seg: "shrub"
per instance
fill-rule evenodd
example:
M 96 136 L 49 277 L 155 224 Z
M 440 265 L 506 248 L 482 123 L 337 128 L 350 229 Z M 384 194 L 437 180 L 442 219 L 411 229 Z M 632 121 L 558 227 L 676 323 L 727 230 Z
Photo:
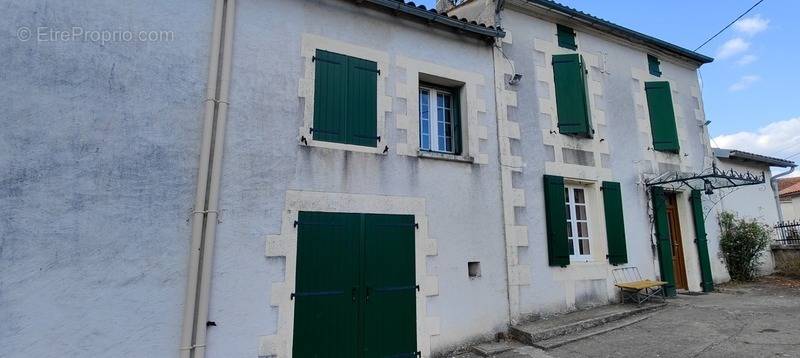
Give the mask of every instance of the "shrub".
M 732 280 L 739 281 L 750 281 L 755 278 L 760 257 L 769 244 L 770 240 L 770 227 L 753 220 L 746 220 L 738 218 L 730 212 L 722 212 L 719 216 L 719 222 L 721 229 L 720 247 L 724 256 L 726 265 Z

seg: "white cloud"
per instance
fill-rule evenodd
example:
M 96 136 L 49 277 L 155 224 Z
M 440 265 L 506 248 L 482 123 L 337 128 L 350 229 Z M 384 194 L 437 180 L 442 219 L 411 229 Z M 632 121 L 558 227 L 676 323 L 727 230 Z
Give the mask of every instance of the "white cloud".
M 744 66 L 752 63 L 756 61 L 758 58 L 757 56 L 751 54 L 747 54 L 742 57 L 738 60 L 737 59 L 736 64 L 740 66 Z
M 750 46 L 750 43 L 739 37 L 736 37 L 726 42 L 718 49 L 716 57 L 720 59 L 725 59 L 744 52 L 748 50 Z
M 752 36 L 767 29 L 770 20 L 762 18 L 761 15 L 757 15 L 739 20 L 733 25 L 736 30 L 749 36 Z
M 800 151 L 800 117 L 790 119 L 771 123 L 752 132 L 747 131 L 714 137 L 712 144 L 720 148 L 731 149 L 735 149 L 765 155 L 782 158 L 796 154 Z M 787 159 L 794 160 L 798 160 L 797 156 Z
M 729 91 L 740 91 L 744 90 L 748 88 L 756 82 L 758 82 L 761 78 L 755 75 L 747 75 L 741 77 L 737 82 L 733 84 L 729 87 Z

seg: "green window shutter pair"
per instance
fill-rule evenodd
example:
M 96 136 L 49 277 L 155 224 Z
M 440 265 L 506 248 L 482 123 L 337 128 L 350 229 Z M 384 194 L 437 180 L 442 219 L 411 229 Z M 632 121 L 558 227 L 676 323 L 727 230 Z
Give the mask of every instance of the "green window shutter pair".
M 701 191 L 697 190 L 693 190 L 690 197 L 696 237 L 695 241 L 697 248 L 701 271 L 701 287 L 704 292 L 710 292 L 714 290 L 713 285 L 713 279 L 710 264 L 710 259 L 707 246 L 707 235 L 705 229 L 705 223 L 704 214 L 702 206 Z
M 377 143 L 377 63 L 318 49 L 314 58 L 315 64 L 315 80 L 313 134 L 313 140 L 333 142 L 363 146 L 376 147 Z
M 624 264 L 628 262 L 626 246 L 626 240 L 624 222 L 622 197 L 621 196 L 621 185 L 617 182 L 603 182 L 602 187 L 606 225 L 606 230 L 608 250 L 608 261 L 613 265 Z
M 545 208 L 547 232 L 548 256 L 550 266 L 566 267 L 570 263 L 567 227 L 564 178 L 559 176 L 545 175 L 544 181 Z M 623 209 L 620 184 L 615 182 L 603 182 L 602 185 L 609 253 L 609 262 L 614 265 L 627 263 Z
M 576 54 L 553 55 L 553 65 L 556 99 L 559 132 L 563 134 L 592 137 L 593 130 L 591 123 L 590 110 L 587 92 L 586 70 L 584 61 L 580 55 Z
M 659 187 L 651 187 L 651 194 L 653 207 L 655 231 L 656 237 L 658 257 L 661 275 L 661 280 L 669 283 L 663 287 L 666 295 L 672 297 L 676 295 L 675 280 L 674 270 L 672 256 L 672 245 L 670 237 L 668 217 L 667 216 L 666 199 L 663 188 Z
M 660 62 L 657 57 L 648 54 L 647 56 L 649 73 L 655 76 L 660 77 L 662 73 L 660 69 Z
M 651 126 L 651 131 L 653 142 L 653 149 L 666 152 L 679 153 L 680 148 L 670 87 L 669 82 L 665 81 L 658 81 L 656 82 L 646 82 L 645 87 Z
M 576 35 L 575 31 L 571 28 L 563 25 L 557 24 L 557 38 L 559 47 L 575 50 L 577 49 L 577 45 L 575 39 Z

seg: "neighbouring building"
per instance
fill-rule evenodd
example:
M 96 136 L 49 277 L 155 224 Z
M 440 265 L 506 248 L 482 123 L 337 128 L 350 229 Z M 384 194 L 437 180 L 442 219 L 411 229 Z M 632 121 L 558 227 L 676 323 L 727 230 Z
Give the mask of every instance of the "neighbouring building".
M 755 220 L 770 227 L 775 226 L 780 220 L 778 193 L 772 188 L 777 188 L 772 185 L 774 181 L 771 170 L 772 167 L 793 169 L 797 164 L 789 160 L 771 157 L 732 149 L 714 148 L 713 152 L 717 162 L 717 166 L 722 170 L 733 170 L 739 173 L 751 173 L 765 176 L 765 183 L 716 192 L 710 196 L 711 204 L 706 215 L 717 215 L 723 211 L 731 212 L 744 219 Z M 768 249 L 761 257 L 760 274 L 769 274 L 773 272 L 775 267 L 772 251 Z M 776 231 L 774 239 L 779 237 Z
M 793 178 L 779 179 L 779 197 L 780 205 L 784 221 L 793 221 L 800 220 L 800 178 L 796 177 Z
M 0 306 L 2 355 L 11 357 L 60 356 L 303 357 L 429 357 L 489 337 L 530 316 L 551 314 L 617 301 L 612 270 L 633 265 L 646 277 L 669 281 L 668 293 L 709 290 L 729 278 L 719 255 L 714 193 L 734 186 L 764 184 L 765 176 L 718 170 L 710 146 L 697 72 L 710 58 L 547 0 L 468 0 L 431 9 L 399 0 L 234 0 L 63 4 L 36 0 L 6 6 L 13 23 L 50 33 L 80 25 L 94 29 L 173 30 L 163 41 L 107 41 L 59 36 L 24 40 L 12 32 L 0 39 L 3 56 L 4 151 L 0 156 L 0 209 L 6 214 L 0 222 Z

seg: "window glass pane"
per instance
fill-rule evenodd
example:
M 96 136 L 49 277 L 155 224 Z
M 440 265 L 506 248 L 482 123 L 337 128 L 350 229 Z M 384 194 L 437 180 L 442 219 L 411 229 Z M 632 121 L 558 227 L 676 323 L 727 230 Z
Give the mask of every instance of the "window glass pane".
M 576 212 L 576 219 L 579 220 L 587 220 L 586 207 L 585 205 L 577 205 L 575 206 Z
M 569 243 L 568 241 L 569 254 L 572 255 L 574 255 L 575 254 L 574 249 L 574 244 L 572 239 L 568 239 Z
M 429 90 L 421 88 L 419 97 L 420 113 L 420 149 L 426 150 L 430 150 L 430 123 L 429 96 L 430 98 Z
M 568 237 L 573 237 L 573 230 L 572 225 L 570 221 L 568 221 L 567 226 L 567 231 Z
M 452 133 L 453 129 L 452 122 L 452 97 L 450 94 L 442 92 L 437 92 L 436 101 L 437 99 L 437 138 L 438 150 L 444 152 L 452 152 Z
M 579 237 L 583 238 L 588 237 L 588 223 L 586 222 L 578 222 L 577 225 L 578 233 L 578 237 Z
M 452 130 L 453 132 L 452 123 L 452 109 L 444 109 L 444 125 L 445 145 L 442 149 L 448 152 L 453 152 L 452 143 Z M 449 95 L 448 97 L 448 103 L 449 101 Z
M 570 221 L 571 219 L 571 209 L 569 205 L 566 205 L 565 208 L 567 221 Z
M 569 203 L 570 199 L 569 201 L 569 188 L 565 188 L 564 195 L 565 193 L 565 202 L 568 203 Z
M 579 251 L 581 255 L 589 255 L 590 253 L 589 244 L 589 240 L 587 239 L 580 239 L 579 242 Z
M 582 189 L 576 189 L 578 188 L 574 189 L 575 202 L 578 203 L 585 203 L 584 190 Z

